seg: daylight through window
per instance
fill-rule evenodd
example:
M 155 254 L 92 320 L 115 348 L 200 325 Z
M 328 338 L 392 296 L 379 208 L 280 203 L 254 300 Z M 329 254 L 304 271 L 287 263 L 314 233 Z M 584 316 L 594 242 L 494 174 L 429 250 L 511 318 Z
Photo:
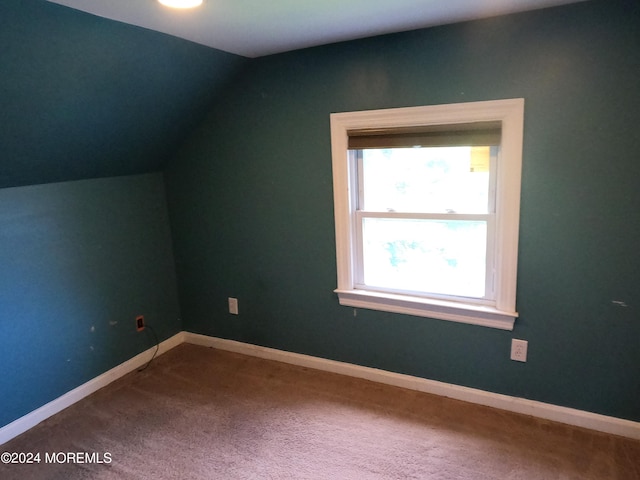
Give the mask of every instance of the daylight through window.
M 338 258 L 338 294 L 341 304 L 512 329 L 515 316 L 515 287 L 522 130 L 522 100 L 505 101 L 332 114 L 332 138 Z

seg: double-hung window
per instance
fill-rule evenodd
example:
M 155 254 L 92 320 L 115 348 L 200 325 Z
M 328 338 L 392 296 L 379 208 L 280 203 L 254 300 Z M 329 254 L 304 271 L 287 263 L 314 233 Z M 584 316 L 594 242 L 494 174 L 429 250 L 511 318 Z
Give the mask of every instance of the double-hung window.
M 338 278 L 337 294 L 342 305 L 402 313 L 512 330 L 516 314 L 515 303 L 523 115 L 523 99 L 507 100 L 332 114 L 331 121 Z

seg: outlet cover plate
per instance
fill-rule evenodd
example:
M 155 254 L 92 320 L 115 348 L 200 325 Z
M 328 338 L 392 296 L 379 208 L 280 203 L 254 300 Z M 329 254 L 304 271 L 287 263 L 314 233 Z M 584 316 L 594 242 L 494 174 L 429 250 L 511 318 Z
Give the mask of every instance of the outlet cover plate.
M 528 342 L 525 340 L 516 339 L 512 339 L 511 350 L 511 360 L 523 362 L 527 361 Z
M 228 297 L 228 303 L 229 313 L 236 315 L 240 314 L 239 313 L 238 308 L 238 298 Z

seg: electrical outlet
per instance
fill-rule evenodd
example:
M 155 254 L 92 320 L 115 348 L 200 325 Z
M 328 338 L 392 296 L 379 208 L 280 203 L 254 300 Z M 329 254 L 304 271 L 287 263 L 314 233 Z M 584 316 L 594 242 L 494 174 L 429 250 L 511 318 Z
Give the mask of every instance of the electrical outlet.
M 512 339 L 511 350 L 511 360 L 523 362 L 527 362 L 527 356 L 528 342 L 524 340 Z
M 136 317 L 136 329 L 137 331 L 141 331 L 144 330 L 145 326 L 144 316 L 143 315 L 139 315 L 141 316 Z
M 229 313 L 236 315 L 240 314 L 239 313 L 238 308 L 238 299 L 236 298 L 229 297 L 228 299 L 228 303 Z

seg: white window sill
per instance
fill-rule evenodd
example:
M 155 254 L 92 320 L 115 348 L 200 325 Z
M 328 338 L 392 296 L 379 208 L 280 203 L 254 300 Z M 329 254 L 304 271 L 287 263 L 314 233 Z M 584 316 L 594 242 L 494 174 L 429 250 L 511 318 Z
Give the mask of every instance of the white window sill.
M 489 306 L 466 304 L 462 303 L 401 295 L 397 295 L 363 290 L 344 290 L 338 289 L 334 291 L 338 294 L 340 304 L 346 306 L 391 312 L 451 321 L 507 330 L 513 330 L 515 319 L 518 315 L 517 312 L 505 312 Z

